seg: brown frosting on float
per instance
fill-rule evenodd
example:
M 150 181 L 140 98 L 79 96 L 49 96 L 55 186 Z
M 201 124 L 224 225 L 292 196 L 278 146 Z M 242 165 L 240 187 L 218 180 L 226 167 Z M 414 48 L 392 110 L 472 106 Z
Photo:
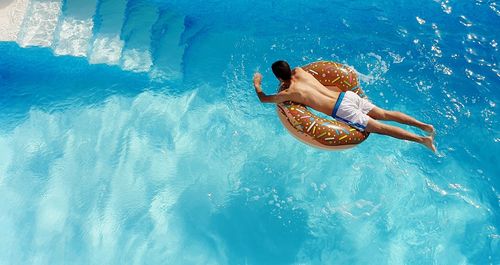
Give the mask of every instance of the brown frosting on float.
M 360 131 L 343 122 L 338 121 L 334 119 L 325 119 L 317 116 L 310 111 L 306 106 L 292 102 L 285 102 L 277 105 L 278 115 L 283 123 L 290 133 L 302 141 L 313 146 L 325 149 L 338 149 L 349 148 L 362 142 L 368 137 L 369 133 Z M 313 75 L 322 84 L 328 87 L 335 87 L 344 92 L 349 91 L 356 93 L 362 97 L 365 97 L 364 93 L 360 86 L 356 72 L 349 67 L 338 63 L 326 61 L 320 61 L 301 67 L 306 71 Z

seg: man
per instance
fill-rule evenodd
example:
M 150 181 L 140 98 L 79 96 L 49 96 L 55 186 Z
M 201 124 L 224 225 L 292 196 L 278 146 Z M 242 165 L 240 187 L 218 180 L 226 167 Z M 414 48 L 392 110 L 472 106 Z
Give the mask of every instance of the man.
M 254 86 L 257 94 L 261 102 L 266 103 L 279 103 L 287 101 L 291 101 L 305 105 L 349 124 L 359 130 L 391 136 L 395 138 L 412 141 L 418 143 L 423 144 L 434 152 L 437 152 L 433 142 L 434 138 L 434 129 L 432 125 L 421 122 L 412 117 L 400 112 L 384 110 L 374 105 L 369 101 L 350 91 L 346 92 L 337 92 L 327 88 L 323 85 L 309 73 L 299 67 L 291 70 L 289 64 L 285 61 L 277 61 L 271 65 L 274 74 L 280 82 L 280 91 L 274 95 L 267 95 L 263 93 L 261 86 L 262 76 L 259 72 L 254 75 Z M 398 127 L 385 124 L 377 120 L 385 120 L 394 121 L 420 128 L 431 135 L 426 136 L 420 136 L 407 131 Z

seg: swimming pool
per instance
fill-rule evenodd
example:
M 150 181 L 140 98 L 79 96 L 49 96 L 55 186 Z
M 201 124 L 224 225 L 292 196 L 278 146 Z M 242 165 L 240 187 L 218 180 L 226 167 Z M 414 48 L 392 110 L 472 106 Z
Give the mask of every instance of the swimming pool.
M 496 1 L 352 1 L 169 1 L 137 0 L 29 0 L 1 4 L 22 19 L 2 20 L 0 53 L 0 264 L 500 264 L 500 193 L 498 101 L 500 7 Z M 276 59 L 287 59 L 294 67 L 318 60 L 332 60 L 350 65 L 360 73 L 365 92 L 380 107 L 401 110 L 436 125 L 438 157 L 421 146 L 374 135 L 356 148 L 339 152 L 318 151 L 297 141 L 281 126 L 272 105 L 261 105 L 254 93 L 250 77 L 256 69 L 264 73 L 264 91 L 272 93 L 278 85 L 268 67 Z

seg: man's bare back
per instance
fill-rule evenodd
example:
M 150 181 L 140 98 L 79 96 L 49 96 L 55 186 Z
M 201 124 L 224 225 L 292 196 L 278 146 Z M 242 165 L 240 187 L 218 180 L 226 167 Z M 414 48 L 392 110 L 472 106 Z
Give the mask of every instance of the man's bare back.
M 344 120 L 359 130 L 391 136 L 395 138 L 413 141 L 424 145 L 435 152 L 436 149 L 433 143 L 434 137 L 434 126 L 421 122 L 410 116 L 397 111 L 388 111 L 377 107 L 365 99 L 361 99 L 357 94 L 350 92 L 340 93 L 338 88 L 325 87 L 313 76 L 300 68 L 296 68 L 292 71 L 289 66 L 285 61 L 278 61 L 273 64 L 273 72 L 280 81 L 280 91 L 274 95 L 267 95 L 262 92 L 261 84 L 262 76 L 258 72 L 254 76 L 254 86 L 257 94 L 261 102 L 268 103 L 278 103 L 289 101 L 300 103 L 338 119 Z M 429 133 L 429 136 L 420 136 L 407 131 L 401 128 L 385 124 L 377 120 L 389 120 L 417 127 Z M 336 115 L 337 110 L 341 110 L 342 115 Z M 346 100 L 342 101 L 345 95 Z
M 298 103 L 303 104 L 328 115 L 331 115 L 335 104 L 339 96 L 340 92 L 330 90 L 320 83 L 314 76 L 300 68 L 295 68 L 292 72 L 292 77 L 290 81 L 283 84 L 283 89 L 277 94 L 288 94 L 291 100 Z

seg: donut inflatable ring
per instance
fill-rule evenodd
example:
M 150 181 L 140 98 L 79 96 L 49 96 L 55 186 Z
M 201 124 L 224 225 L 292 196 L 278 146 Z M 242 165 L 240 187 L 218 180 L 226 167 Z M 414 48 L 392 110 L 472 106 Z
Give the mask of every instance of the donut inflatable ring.
M 334 150 L 351 148 L 362 142 L 368 137 L 369 133 L 360 131 L 343 122 L 338 121 L 334 119 L 324 119 L 314 114 L 304 105 L 289 101 L 277 104 L 277 113 L 281 122 L 291 134 L 303 142 L 314 147 L 330 150 Z M 356 72 L 349 67 L 335 62 L 325 61 L 319 61 L 302 67 L 302 69 L 310 73 L 322 84 L 327 87 L 335 87 L 344 92 L 349 91 L 356 93 L 362 97 L 366 97 L 360 86 Z

